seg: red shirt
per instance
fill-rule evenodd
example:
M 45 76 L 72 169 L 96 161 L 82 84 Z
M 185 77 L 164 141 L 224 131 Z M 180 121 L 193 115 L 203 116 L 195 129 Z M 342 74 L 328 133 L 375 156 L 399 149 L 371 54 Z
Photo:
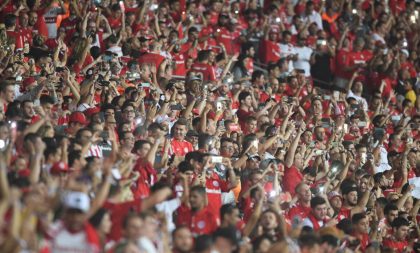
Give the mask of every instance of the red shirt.
M 337 67 L 335 73 L 338 77 L 345 79 L 350 79 L 352 75 L 352 74 L 353 73 L 344 71 L 342 67 L 338 67 L 341 66 L 348 66 L 349 58 L 349 54 L 350 54 L 347 50 L 341 49 L 342 50 L 338 50 L 336 57 L 336 65 Z
M 121 27 L 121 17 L 118 18 L 108 17 L 108 21 L 111 28 L 113 29 Z
M 337 216 L 338 221 L 340 221 L 346 218 L 349 219 L 351 218 L 351 209 L 345 208 L 346 207 L 341 207 L 341 208 Z
M 261 57 L 263 62 L 267 64 L 270 62 L 277 62 L 280 58 L 280 47 L 278 42 L 274 41 L 267 40 L 263 40 L 261 49 L 262 51 Z
M 218 226 L 219 221 L 209 209 L 208 207 L 204 207 L 201 211 L 193 212 L 191 209 L 184 205 L 181 205 L 177 210 L 177 218 L 176 222 L 177 226 L 184 225 L 188 226 L 193 234 L 194 235 L 210 234 L 216 230 Z
M 369 234 L 365 233 L 364 233 L 360 235 L 353 235 L 356 237 L 360 240 L 360 248 L 362 251 L 363 252 L 365 251 L 370 242 Z
M 173 53 L 172 56 L 175 63 L 175 67 L 173 73 L 173 75 L 181 76 L 185 76 L 186 74 L 186 70 L 185 61 L 186 59 L 184 55 L 179 53 L 180 54 L 177 54 Z
M 7 36 L 11 38 L 14 38 L 14 41 L 15 49 L 23 48 L 24 46 L 24 38 L 21 32 L 11 31 L 6 31 Z
M 295 188 L 299 183 L 303 181 L 303 176 L 296 166 L 292 165 L 291 167 L 286 169 L 285 172 L 283 181 L 283 185 L 284 191 L 288 191 L 293 197 L 295 194 Z
M 30 45 L 32 45 L 32 28 L 27 27 L 25 28 L 21 28 L 23 27 L 19 28 L 19 34 L 21 34 L 23 41 L 24 44 L 27 43 Z
M 209 81 L 216 81 L 216 74 L 213 67 L 211 65 L 204 63 L 196 62 L 192 65 L 191 70 L 191 71 L 201 73 L 204 82 Z
M 391 238 L 384 239 L 383 244 L 383 246 L 396 250 L 397 253 L 402 253 L 407 246 L 408 248 L 408 243 L 406 240 L 402 241 L 398 241 L 391 237 Z
M 360 64 L 367 63 L 368 59 L 365 54 L 361 51 L 357 52 L 350 52 L 348 55 L 349 58 L 347 63 L 349 64 L 346 66 L 352 66 L 356 64 Z M 352 74 L 350 75 L 354 75 L 353 74 L 357 69 L 354 70 L 348 73 Z
M 229 191 L 228 182 L 225 181 L 220 179 L 220 178 L 217 174 L 213 172 L 211 177 L 210 178 L 206 178 L 206 189 L 208 200 L 208 209 L 212 212 L 215 217 L 219 218 L 220 214 L 220 209 L 222 205 L 222 201 L 221 196 L 222 192 L 227 192 Z
M 299 216 L 302 220 L 308 217 L 311 212 L 311 207 L 309 206 L 306 207 L 304 206 L 299 202 L 297 204 L 289 210 L 288 215 L 289 219 L 292 220 L 295 216 Z
M 197 47 L 192 47 L 193 44 L 193 42 L 191 41 L 187 41 L 187 42 L 181 45 L 181 48 L 180 53 L 184 54 L 185 58 L 187 59 L 189 57 L 194 59 L 197 58 L 198 51 Z M 189 52 L 191 48 L 194 49 Z
M 216 30 L 218 32 L 214 35 L 217 37 L 215 37 L 218 44 L 223 44 L 225 47 L 226 51 L 228 55 L 233 55 L 234 53 L 234 43 L 235 37 L 234 37 L 232 32 L 230 32 L 227 28 L 223 27 L 221 27 Z
M 141 65 L 143 63 L 154 64 L 154 66 L 158 69 L 160 65 L 163 61 L 165 58 L 165 57 L 159 54 L 153 53 L 147 53 L 139 57 L 138 61 Z
M 184 156 L 188 153 L 193 151 L 193 148 L 191 143 L 185 140 L 181 141 L 174 139 L 172 139 L 171 144 L 171 146 L 170 155 L 174 154 L 177 156 Z
M 155 170 L 154 169 L 152 164 L 142 159 L 138 159 L 134 167 L 133 171 L 137 171 L 140 175 L 138 179 L 137 180 L 136 185 L 132 186 L 132 190 L 135 198 L 144 198 L 149 196 L 150 192 L 150 187 L 156 182 L 157 178 L 157 174 Z
M 104 204 L 104 208 L 108 209 L 110 212 L 111 219 L 112 225 L 112 229 L 109 235 L 108 234 L 108 239 L 112 240 L 117 241 L 121 238 L 122 234 L 122 225 L 123 221 L 126 216 L 130 211 L 139 212 L 141 211 L 141 199 L 134 199 L 136 200 L 115 204 L 116 203 L 107 202 Z
M 60 27 L 63 27 L 65 30 L 66 35 L 65 40 L 66 42 L 70 42 L 69 41 L 73 35 L 76 30 L 76 27 L 79 22 L 80 24 L 80 20 L 77 18 L 69 19 L 71 18 L 66 18 L 61 22 Z
M 246 127 L 245 126 L 246 119 L 254 113 L 252 111 L 248 111 L 248 112 L 240 108 L 239 108 L 236 114 L 237 114 L 238 119 L 240 126 L 242 130 L 245 130 Z

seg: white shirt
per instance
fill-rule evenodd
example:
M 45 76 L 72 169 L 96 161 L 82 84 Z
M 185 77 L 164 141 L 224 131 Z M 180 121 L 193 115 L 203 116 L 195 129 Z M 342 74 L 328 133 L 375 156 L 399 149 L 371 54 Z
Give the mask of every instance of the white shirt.
M 372 38 L 376 43 L 377 41 L 382 42 L 380 43 L 386 45 L 385 39 L 380 35 L 376 33 L 374 33 L 372 34 Z
M 95 252 L 91 250 L 93 250 L 87 241 L 87 237 L 85 231 L 83 230 L 77 233 L 71 233 L 66 229 L 61 221 L 58 221 L 50 226 L 49 233 L 53 239 L 51 241 L 51 253 L 88 253 Z
M 181 202 L 179 198 L 173 198 L 175 199 L 170 199 L 172 200 L 165 201 L 156 205 L 156 209 L 160 212 L 166 213 L 165 214 L 168 226 L 168 231 L 171 232 L 176 228 L 176 227 L 173 221 L 173 214 L 177 208 L 181 205 Z
M 293 63 L 295 69 L 303 69 L 305 72 L 305 76 L 310 76 L 310 58 L 312 54 L 313 50 L 310 48 L 305 46 L 303 47 L 295 47 L 294 49 L 295 51 L 298 55 L 298 59 L 295 61 Z
M 375 166 L 375 171 L 376 173 L 383 172 L 389 170 L 393 169 L 392 168 L 389 164 L 388 161 L 388 157 L 387 159 L 388 154 L 387 150 L 383 147 L 385 146 L 381 146 L 380 149 L 380 154 L 379 165 L 377 166 Z
M 287 57 L 287 56 L 296 54 L 295 47 L 291 44 L 285 44 L 281 43 L 279 44 L 280 48 L 280 52 L 281 58 Z M 289 72 L 292 72 L 294 68 L 293 65 L 293 61 L 291 60 L 289 60 L 288 63 Z
M 302 21 L 305 22 L 309 21 L 311 23 L 316 23 L 318 27 L 318 29 L 323 30 L 323 27 L 321 15 L 316 11 L 314 9 L 311 14 L 306 16 L 302 18 Z
M 350 89 L 347 95 L 347 98 L 353 97 L 352 98 L 356 99 L 356 100 L 358 103 L 361 102 L 363 106 L 363 110 L 366 111 L 368 111 L 368 105 L 366 99 L 353 93 Z
M 313 228 L 314 226 L 312 222 L 309 218 L 305 218 L 302 223 L 302 227 L 303 227 L 307 226 Z M 321 220 L 322 221 L 318 221 L 319 227 L 323 227 L 324 226 L 324 222 Z

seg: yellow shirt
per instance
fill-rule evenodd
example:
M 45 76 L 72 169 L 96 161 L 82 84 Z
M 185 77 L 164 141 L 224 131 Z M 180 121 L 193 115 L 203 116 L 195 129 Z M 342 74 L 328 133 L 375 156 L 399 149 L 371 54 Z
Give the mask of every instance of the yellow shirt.
M 416 98 L 416 92 L 415 94 L 414 90 L 412 90 L 408 91 L 405 95 L 405 98 L 409 100 L 414 104 L 415 104 L 416 100 L 417 96 Z

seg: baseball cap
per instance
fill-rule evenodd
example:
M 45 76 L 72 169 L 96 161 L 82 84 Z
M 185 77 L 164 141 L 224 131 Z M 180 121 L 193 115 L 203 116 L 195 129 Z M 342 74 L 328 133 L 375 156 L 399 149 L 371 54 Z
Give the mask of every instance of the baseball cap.
M 342 194 L 345 195 L 351 192 L 356 191 L 358 190 L 356 185 L 354 184 L 350 185 L 347 185 L 343 187 L 342 188 Z
M 86 109 L 83 113 L 88 117 L 90 117 L 100 112 L 100 108 L 98 107 L 92 107 L 88 109 Z
M 81 125 L 86 125 L 87 123 L 87 121 L 85 115 L 81 112 L 77 111 L 75 112 L 74 112 L 70 115 L 69 119 L 69 123 L 73 122 L 83 124 Z
M 342 196 L 336 191 L 333 191 L 329 192 L 327 196 L 328 198 L 328 200 L 330 200 L 336 197 L 340 197 L 338 198 L 342 199 Z
M 71 209 L 76 209 L 81 211 L 85 213 L 89 211 L 90 207 L 90 200 L 87 194 L 82 192 L 81 192 L 72 191 L 67 193 L 64 197 L 64 199 L 63 203 L 66 208 Z
M 202 80 L 200 76 L 198 75 L 191 75 L 188 79 L 188 81 L 197 81 L 195 80 L 201 81 Z
M 65 172 L 68 172 L 69 170 L 68 165 L 66 163 L 59 161 L 61 162 L 57 162 L 52 165 L 50 172 L 52 174 L 57 174 Z
M 22 83 L 23 89 L 24 90 L 26 90 L 28 87 L 29 86 L 35 83 L 36 81 L 37 80 L 33 77 L 27 77 L 29 78 L 25 78 Z
M 261 157 L 257 154 L 253 154 L 255 155 L 250 155 L 248 159 L 249 160 L 250 160 L 257 161 L 255 160 L 261 161 Z

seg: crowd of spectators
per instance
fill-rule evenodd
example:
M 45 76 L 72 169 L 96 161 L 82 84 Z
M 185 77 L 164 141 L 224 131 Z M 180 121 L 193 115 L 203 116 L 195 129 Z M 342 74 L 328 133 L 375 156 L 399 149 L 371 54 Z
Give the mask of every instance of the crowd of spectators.
M 420 252 L 420 16 L 420 1 L 414 0 L 167 0 L 3 0 L 0 4 L 0 252 L 79 253 L 246 253 Z

